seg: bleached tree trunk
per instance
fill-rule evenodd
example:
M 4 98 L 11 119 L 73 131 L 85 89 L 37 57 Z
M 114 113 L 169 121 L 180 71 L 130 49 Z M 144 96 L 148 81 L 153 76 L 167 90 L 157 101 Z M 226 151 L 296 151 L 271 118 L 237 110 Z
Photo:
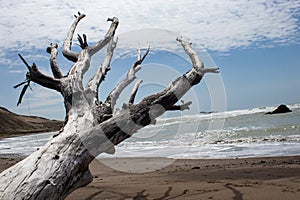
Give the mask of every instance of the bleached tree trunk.
M 206 72 L 218 73 L 218 69 L 205 69 L 202 62 L 189 43 L 180 38 L 176 39 L 181 44 L 193 63 L 193 67 L 185 74 L 173 81 L 167 88 L 160 92 L 147 97 L 134 105 L 134 99 L 141 81 L 137 82 L 128 103 L 114 113 L 114 107 L 119 96 L 126 86 L 133 82 L 136 78 L 135 73 L 141 69 L 141 65 L 149 52 L 150 46 L 142 57 L 138 51 L 138 58 L 124 79 L 116 85 L 104 102 L 98 100 L 98 89 L 110 68 L 110 64 L 117 42 L 113 39 L 119 22 L 116 17 L 108 19 L 111 23 L 110 27 L 104 38 L 93 45 L 89 46 L 85 35 L 78 37 L 82 51 L 78 53 L 72 51 L 71 47 L 74 31 L 80 20 L 84 18 L 84 14 L 78 13 L 66 37 L 63 48 L 63 53 L 66 58 L 74 63 L 67 75 L 63 76 L 56 61 L 57 51 L 57 44 L 51 44 L 47 51 L 50 55 L 50 64 L 54 78 L 45 75 L 40 72 L 35 64 L 29 66 L 24 58 L 20 56 L 28 68 L 27 79 L 41 85 L 47 88 L 56 90 L 63 95 L 66 112 L 65 124 L 58 135 L 41 148 L 20 162 L 0 174 L 0 199 L 63 199 L 74 190 L 91 182 L 92 176 L 89 170 L 89 163 L 98 155 L 104 152 L 114 153 L 114 146 L 128 138 L 140 129 L 150 124 L 155 123 L 155 119 L 166 111 L 171 110 L 182 110 L 187 109 L 191 102 L 175 105 L 192 86 L 198 84 Z M 85 87 L 83 85 L 82 80 L 85 73 L 89 68 L 92 56 L 106 45 L 107 47 L 105 60 Z

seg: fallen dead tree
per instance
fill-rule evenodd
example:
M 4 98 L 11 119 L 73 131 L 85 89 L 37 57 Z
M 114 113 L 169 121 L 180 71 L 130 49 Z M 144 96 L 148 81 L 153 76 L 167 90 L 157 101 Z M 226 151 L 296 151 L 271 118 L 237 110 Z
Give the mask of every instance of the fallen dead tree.
M 114 146 L 120 143 L 142 128 L 150 124 L 155 124 L 155 119 L 167 111 L 188 109 L 191 102 L 187 102 L 180 105 L 175 105 L 189 89 L 200 82 L 205 73 L 218 73 L 218 68 L 204 68 L 204 64 L 188 42 L 181 38 L 176 38 L 190 58 L 193 66 L 189 71 L 172 82 L 163 91 L 146 97 L 138 103 L 133 103 L 141 81 L 137 81 L 128 102 L 123 104 L 122 108 L 116 111 L 115 105 L 122 91 L 137 78 L 135 74 L 141 69 L 141 65 L 150 51 L 149 46 L 143 55 L 138 50 L 138 58 L 128 72 L 126 77 L 115 86 L 104 101 L 98 100 L 98 90 L 100 85 L 105 78 L 110 69 L 110 65 L 117 42 L 115 38 L 115 33 L 119 23 L 118 18 L 114 17 L 107 20 L 111 25 L 104 38 L 90 46 L 85 35 L 77 37 L 82 50 L 78 53 L 71 50 L 74 32 L 80 20 L 84 18 L 84 14 L 78 13 L 69 30 L 62 49 L 63 56 L 74 63 L 67 74 L 63 75 L 57 62 L 57 44 L 52 44 L 46 49 L 50 56 L 50 62 L 53 78 L 42 73 L 35 64 L 29 65 L 23 57 L 19 55 L 28 69 L 27 80 L 17 86 L 25 84 L 20 96 L 19 104 L 31 81 L 50 89 L 55 90 L 61 94 L 64 100 L 66 115 L 65 123 L 59 134 L 44 146 L 20 162 L 0 174 L 0 199 L 63 199 L 74 190 L 86 185 L 92 181 L 92 176 L 89 170 L 89 163 L 98 155 L 104 152 L 114 153 Z M 89 68 L 92 56 L 106 46 L 106 57 L 86 86 L 83 85 L 83 77 Z

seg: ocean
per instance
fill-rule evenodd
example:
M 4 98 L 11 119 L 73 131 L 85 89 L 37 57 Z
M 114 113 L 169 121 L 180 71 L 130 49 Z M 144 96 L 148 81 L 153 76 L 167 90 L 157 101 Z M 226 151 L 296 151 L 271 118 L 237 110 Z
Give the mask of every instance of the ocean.
M 300 104 L 287 105 L 293 111 L 289 113 L 269 115 L 264 114 L 275 109 L 275 107 L 270 107 L 240 110 L 211 113 L 202 113 L 194 115 L 158 119 L 156 125 L 152 125 L 145 127 L 129 139 L 116 146 L 116 153 L 112 155 L 104 154 L 98 156 L 102 158 L 113 157 L 163 157 L 181 159 L 216 158 L 236 158 L 297 155 L 300 155 Z M 17 137 L 0 139 L 0 154 L 15 154 L 23 156 L 28 155 L 44 144 L 49 141 L 56 132 L 51 132 Z

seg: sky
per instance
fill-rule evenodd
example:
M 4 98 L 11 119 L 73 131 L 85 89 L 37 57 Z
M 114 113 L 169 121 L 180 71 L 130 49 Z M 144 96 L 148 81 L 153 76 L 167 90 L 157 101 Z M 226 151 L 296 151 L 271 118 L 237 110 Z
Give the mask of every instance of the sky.
M 121 20 L 116 34 L 122 39 L 118 44 L 120 54 L 116 54 L 117 60 L 112 63 L 112 68 L 104 84 L 100 89 L 100 97 L 104 97 L 124 75 L 134 61 L 133 55 L 137 37 L 142 41 L 140 45 L 144 49 L 149 42 L 153 50 L 145 61 L 143 69 L 137 74 L 139 78 L 146 79 L 139 92 L 137 101 L 149 93 L 161 90 L 172 80 L 189 69 L 188 62 L 184 57 L 183 52 L 178 50 L 179 45 L 175 41 L 176 35 L 182 35 L 192 42 L 198 54 L 207 58 L 206 63 L 208 67 L 219 66 L 221 74 L 207 74 L 205 78 L 184 100 L 192 100 L 198 111 L 247 109 L 256 107 L 275 106 L 281 104 L 300 103 L 300 1 L 296 0 L 285 1 L 261 0 L 180 0 L 167 1 L 155 0 L 148 1 L 108 0 L 71 1 L 67 0 L 42 0 L 19 1 L 13 0 L 1 0 L 0 21 L 0 105 L 20 114 L 35 115 L 56 119 L 63 119 L 65 114 L 62 99 L 57 92 L 46 89 L 36 84 L 31 84 L 32 89 L 27 92 L 20 107 L 16 105 L 21 88 L 13 90 L 13 86 L 25 79 L 26 69 L 16 54 L 21 53 L 29 63 L 35 62 L 41 71 L 51 76 L 49 57 L 45 50 L 52 41 L 58 43 L 60 51 L 64 39 L 77 11 L 87 14 L 78 27 L 75 33 L 86 33 L 90 44 L 100 39 L 108 28 L 107 18 L 115 16 Z M 58 60 L 63 73 L 67 73 L 72 64 L 60 54 Z M 94 62 L 93 71 L 101 64 L 101 54 Z M 158 75 L 167 74 L 162 77 Z M 128 59 L 123 55 L 128 55 Z

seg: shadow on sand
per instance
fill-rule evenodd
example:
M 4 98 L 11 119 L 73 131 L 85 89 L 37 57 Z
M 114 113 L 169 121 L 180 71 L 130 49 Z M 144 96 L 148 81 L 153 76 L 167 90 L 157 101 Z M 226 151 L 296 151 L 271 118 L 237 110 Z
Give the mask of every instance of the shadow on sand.
M 138 192 L 134 195 L 129 195 L 127 194 L 114 191 L 102 190 L 99 187 L 99 191 L 91 195 L 84 200 L 94 200 L 99 198 L 98 194 L 99 195 L 106 193 L 112 193 L 118 196 L 119 196 L 118 199 L 123 200 L 127 199 L 140 200 L 149 200 L 148 198 L 149 194 L 146 194 L 146 189 L 142 190 L 143 191 Z M 181 194 L 173 196 L 170 195 L 170 191 L 171 192 L 173 188 L 170 185 L 169 187 L 166 191 L 161 197 L 157 198 L 151 198 L 151 200 L 169 200 L 174 199 L 180 197 L 184 195 L 188 192 L 188 190 L 184 190 Z

